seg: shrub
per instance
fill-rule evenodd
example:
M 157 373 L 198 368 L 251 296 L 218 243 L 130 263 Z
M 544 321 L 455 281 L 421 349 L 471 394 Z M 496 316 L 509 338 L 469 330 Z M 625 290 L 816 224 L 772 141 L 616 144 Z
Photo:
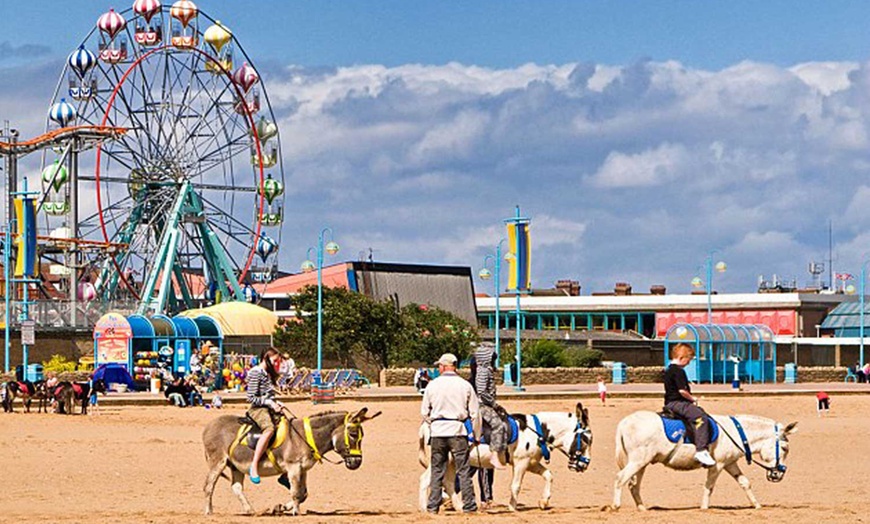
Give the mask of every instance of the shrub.
M 523 367 L 544 368 L 562 367 L 566 365 L 566 348 L 562 343 L 552 340 L 539 340 L 530 343 L 528 347 L 523 350 Z
M 567 366 L 572 367 L 582 367 L 587 368 L 600 367 L 604 356 L 603 351 L 594 349 L 581 348 L 583 349 L 566 349 L 566 356 Z
M 55 373 L 72 372 L 76 370 L 76 362 L 70 361 L 64 356 L 59 354 L 55 354 L 47 361 L 43 361 L 43 368 L 44 372 L 57 372 Z

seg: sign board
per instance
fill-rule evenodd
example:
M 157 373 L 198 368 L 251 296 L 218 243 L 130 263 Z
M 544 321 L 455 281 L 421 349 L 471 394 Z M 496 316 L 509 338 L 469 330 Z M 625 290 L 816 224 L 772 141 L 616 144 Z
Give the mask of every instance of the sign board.
M 116 313 L 108 313 L 97 321 L 94 330 L 94 336 L 97 355 L 97 361 L 96 365 L 109 362 L 126 364 L 129 352 L 129 342 L 132 337 L 132 328 L 124 316 Z
M 21 341 L 22 345 L 35 345 L 35 324 L 36 324 L 34 320 L 23 320 L 21 323 Z
M 56 276 L 67 276 L 71 274 L 71 270 L 66 266 L 58 264 L 51 264 L 49 267 L 50 274 Z

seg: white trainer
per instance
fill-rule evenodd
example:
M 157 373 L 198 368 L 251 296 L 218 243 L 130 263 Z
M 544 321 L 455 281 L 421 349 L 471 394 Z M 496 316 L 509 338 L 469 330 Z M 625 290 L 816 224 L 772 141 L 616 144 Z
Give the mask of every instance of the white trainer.
M 700 463 L 706 467 L 711 467 L 716 465 L 716 463 L 707 450 L 703 450 L 695 453 L 694 457 L 696 461 L 700 462 Z

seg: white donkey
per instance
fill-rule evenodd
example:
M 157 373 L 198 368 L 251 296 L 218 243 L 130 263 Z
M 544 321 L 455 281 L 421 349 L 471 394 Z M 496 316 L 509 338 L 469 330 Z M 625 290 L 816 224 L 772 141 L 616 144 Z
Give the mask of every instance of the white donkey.
M 767 470 L 767 480 L 774 482 L 781 481 L 786 471 L 785 460 L 788 454 L 788 435 L 795 433 L 796 421 L 784 427 L 774 420 L 758 416 L 744 415 L 726 416 L 716 415 L 712 417 L 718 425 L 718 439 L 708 448 L 717 465 L 708 468 L 701 505 L 701 509 L 708 509 L 712 491 L 721 472 L 726 470 L 738 483 L 755 509 L 761 507 L 751 490 L 750 480 L 742 473 L 738 463 L 742 458 L 749 464 L 754 463 Z M 616 433 L 616 455 L 617 465 L 620 470 L 616 476 L 612 509 L 620 508 L 622 488 L 627 484 L 639 510 L 646 510 L 640 495 L 641 482 L 646 468 L 649 464 L 660 463 L 674 470 L 692 470 L 702 467 L 694 458 L 695 447 L 691 444 L 673 443 L 664 434 L 662 418 L 656 413 L 649 411 L 638 411 L 623 418 L 618 425 Z
M 588 410 L 580 403 L 576 404 L 575 412 L 543 412 L 531 415 L 510 415 L 518 424 L 518 438 L 508 445 L 512 468 L 511 498 L 509 508 L 516 512 L 518 496 L 525 473 L 530 472 L 542 476 L 545 482 L 543 494 L 537 505 L 543 510 L 549 506 L 553 476 L 547 466 L 551 449 L 559 450 L 567 456 L 569 469 L 578 472 L 585 472 L 590 462 L 592 434 L 589 424 Z M 425 469 L 420 478 L 419 509 L 425 513 L 431 475 L 429 440 L 429 424 L 422 423 L 419 430 L 419 462 Z M 469 462 L 471 467 L 492 469 L 489 446 L 484 443 L 469 448 Z M 455 466 L 451 457 L 445 474 L 443 488 L 451 499 L 455 508 L 461 507 L 459 494 L 455 492 Z

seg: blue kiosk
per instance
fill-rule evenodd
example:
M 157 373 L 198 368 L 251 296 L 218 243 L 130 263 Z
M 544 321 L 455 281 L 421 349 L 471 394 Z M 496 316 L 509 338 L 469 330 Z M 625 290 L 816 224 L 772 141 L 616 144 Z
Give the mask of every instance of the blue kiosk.
M 689 380 L 698 383 L 712 383 L 767 382 L 776 383 L 776 346 L 772 330 L 765 325 L 729 324 L 707 324 L 679 323 L 674 325 L 667 331 L 664 341 L 664 363 L 666 367 L 670 360 L 670 348 L 679 343 L 686 343 L 694 348 L 696 356 L 685 368 Z
M 173 318 L 160 314 L 146 316 L 135 314 L 124 317 L 115 313 L 109 313 L 98 321 L 94 333 L 94 350 L 95 366 L 105 363 L 124 364 L 137 383 L 144 384 L 150 380 L 151 376 L 165 367 L 178 377 L 190 373 L 189 364 L 192 353 L 199 350 L 208 341 L 212 360 L 217 358 L 216 371 L 223 367 L 223 334 L 219 325 L 213 318 L 203 315 L 192 318 L 178 316 Z M 219 387 L 221 378 L 217 372 L 215 379 Z

